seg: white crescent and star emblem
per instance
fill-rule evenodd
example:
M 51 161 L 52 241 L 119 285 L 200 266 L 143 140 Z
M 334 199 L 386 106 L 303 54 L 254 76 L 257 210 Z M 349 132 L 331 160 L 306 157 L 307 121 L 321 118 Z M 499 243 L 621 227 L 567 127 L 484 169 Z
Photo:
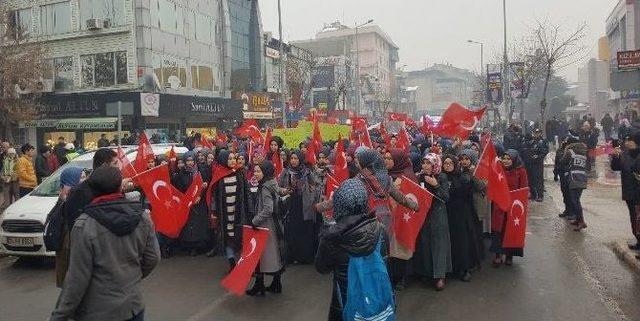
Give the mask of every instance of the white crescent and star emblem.
M 254 238 L 256 237 L 252 237 L 250 241 L 251 247 L 251 249 L 247 255 L 244 255 L 238 260 L 237 265 L 241 265 L 239 264 L 246 258 L 252 255 L 255 251 L 257 247 L 257 240 Z
M 152 190 L 154 195 L 157 199 L 161 199 L 160 198 L 158 194 L 158 189 L 161 187 L 167 188 L 167 183 L 161 180 L 154 182 L 153 186 L 152 184 Z
M 519 226 L 520 224 L 520 215 L 516 215 L 514 209 L 515 207 L 519 207 L 520 209 L 520 214 L 524 214 L 524 204 L 519 200 L 514 200 L 511 209 L 511 213 L 514 217 L 514 219 L 513 221 L 515 226 Z
M 460 124 L 460 127 L 468 131 L 473 131 L 477 125 L 478 124 L 478 120 L 477 116 L 474 116 L 473 119 L 473 123 L 470 128 L 463 123 Z
M 413 211 L 411 212 L 405 212 L 403 215 L 403 219 L 405 222 L 405 223 L 412 219 L 412 215 L 409 213 L 416 213 Z M 417 203 L 418 203 L 417 197 L 413 194 L 411 193 L 406 195 L 407 198 Z
M 492 165 L 492 169 L 494 173 L 498 173 L 498 180 L 501 181 L 504 179 L 504 174 L 500 171 L 499 170 L 500 162 L 498 158 L 496 157 L 493 162 Z

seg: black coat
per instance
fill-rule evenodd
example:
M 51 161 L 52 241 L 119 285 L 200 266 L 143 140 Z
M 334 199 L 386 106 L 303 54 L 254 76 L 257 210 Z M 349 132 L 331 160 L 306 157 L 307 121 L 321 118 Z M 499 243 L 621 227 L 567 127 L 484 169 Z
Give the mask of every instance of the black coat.
M 638 152 L 633 153 L 635 156 L 625 150 L 620 156 L 612 156 L 610 165 L 612 170 L 621 172 L 622 194 L 622 199 L 626 201 L 636 201 L 640 200 L 640 184 L 634 176 L 633 172 L 638 160 Z
M 472 200 L 473 194 L 473 183 L 469 174 L 465 173 L 446 174 L 451 184 L 447 204 L 447 208 L 450 236 L 453 270 L 456 273 L 461 274 L 479 265 L 480 257 L 479 248 L 477 242 L 478 239 L 477 234 L 478 217 L 475 213 Z
M 43 178 L 47 177 L 51 175 L 51 172 L 48 165 L 47 158 L 46 158 L 41 154 L 40 154 L 36 156 L 35 165 L 35 171 L 37 178 L 38 183 L 41 183 Z
M 375 216 L 365 215 L 354 215 L 344 217 L 338 220 L 336 224 L 331 226 L 325 225 L 320 233 L 320 242 L 315 261 L 316 270 L 320 273 L 325 274 L 333 271 L 333 285 L 332 298 L 329 315 L 329 321 L 342 320 L 342 311 L 347 297 L 348 273 L 349 255 L 358 256 L 365 256 L 371 254 L 375 249 L 378 242 L 381 238 L 383 234 L 383 227 L 377 220 Z M 339 295 L 337 291 L 341 291 Z
M 88 181 L 84 181 L 72 189 L 65 203 L 63 212 L 68 230 L 70 232 L 76 220 L 82 212 L 86 206 L 90 205 L 95 196 L 95 193 L 91 187 L 89 186 Z

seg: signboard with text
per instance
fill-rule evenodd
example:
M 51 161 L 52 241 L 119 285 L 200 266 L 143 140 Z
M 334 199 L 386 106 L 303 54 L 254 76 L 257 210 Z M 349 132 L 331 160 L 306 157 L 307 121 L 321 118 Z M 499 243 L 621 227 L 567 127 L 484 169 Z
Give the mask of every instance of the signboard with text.
M 640 68 L 640 50 L 635 50 L 633 51 L 622 51 L 617 53 L 618 70 L 634 70 Z

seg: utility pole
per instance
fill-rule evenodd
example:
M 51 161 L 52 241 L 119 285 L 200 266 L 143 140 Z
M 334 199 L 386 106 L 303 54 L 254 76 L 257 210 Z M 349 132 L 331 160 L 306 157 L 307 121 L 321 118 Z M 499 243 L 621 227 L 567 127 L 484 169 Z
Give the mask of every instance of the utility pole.
M 356 79 L 356 83 L 357 87 L 356 90 L 357 96 L 356 113 L 356 117 L 360 116 L 361 106 L 361 83 L 360 72 L 359 49 L 359 43 L 358 34 L 359 36 L 358 30 L 359 28 L 371 23 L 375 20 L 371 19 L 364 23 L 359 25 L 356 22 L 355 29 L 356 54 L 356 74 L 357 72 Z
M 507 37 L 507 21 L 506 0 L 503 0 L 503 12 L 504 34 L 504 46 L 503 51 L 504 49 L 503 64 L 503 92 L 506 94 L 503 94 L 503 98 L 505 109 L 506 115 L 510 115 L 511 101 L 510 92 L 509 71 L 508 60 Z
M 284 45 L 282 29 L 282 21 L 281 0 L 278 0 L 278 10 L 279 32 L 279 71 L 280 93 L 282 104 L 282 122 L 283 128 L 287 128 L 287 114 L 285 89 L 284 72 L 284 59 L 285 55 L 284 50 Z

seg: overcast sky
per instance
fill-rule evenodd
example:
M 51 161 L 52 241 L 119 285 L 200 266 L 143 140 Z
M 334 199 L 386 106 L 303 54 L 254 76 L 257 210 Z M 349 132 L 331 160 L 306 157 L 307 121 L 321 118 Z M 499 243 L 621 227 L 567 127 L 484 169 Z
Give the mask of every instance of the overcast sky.
M 400 48 L 400 65 L 407 64 L 406 70 L 423 69 L 427 64 L 440 63 L 450 63 L 456 66 L 478 71 L 480 63 L 479 46 L 468 45 L 467 40 L 471 39 L 485 43 L 485 60 L 494 51 L 501 51 L 503 42 L 502 1 L 498 0 L 281 0 L 283 11 L 283 30 L 285 41 L 312 38 L 321 29 L 323 24 L 338 20 L 349 26 L 372 19 L 387 32 Z M 563 22 L 569 27 L 574 28 L 583 21 L 588 24 L 588 34 L 585 43 L 592 51 L 591 56 L 597 57 L 597 39 L 604 34 L 606 18 L 618 2 L 617 0 L 507 0 L 507 26 L 510 40 L 526 33 L 528 26 L 532 25 L 536 18 L 547 18 L 554 22 Z M 260 0 L 264 31 L 273 31 L 276 38 L 278 29 L 277 0 Z M 569 68 L 563 73 L 573 81 L 577 76 L 577 65 Z

